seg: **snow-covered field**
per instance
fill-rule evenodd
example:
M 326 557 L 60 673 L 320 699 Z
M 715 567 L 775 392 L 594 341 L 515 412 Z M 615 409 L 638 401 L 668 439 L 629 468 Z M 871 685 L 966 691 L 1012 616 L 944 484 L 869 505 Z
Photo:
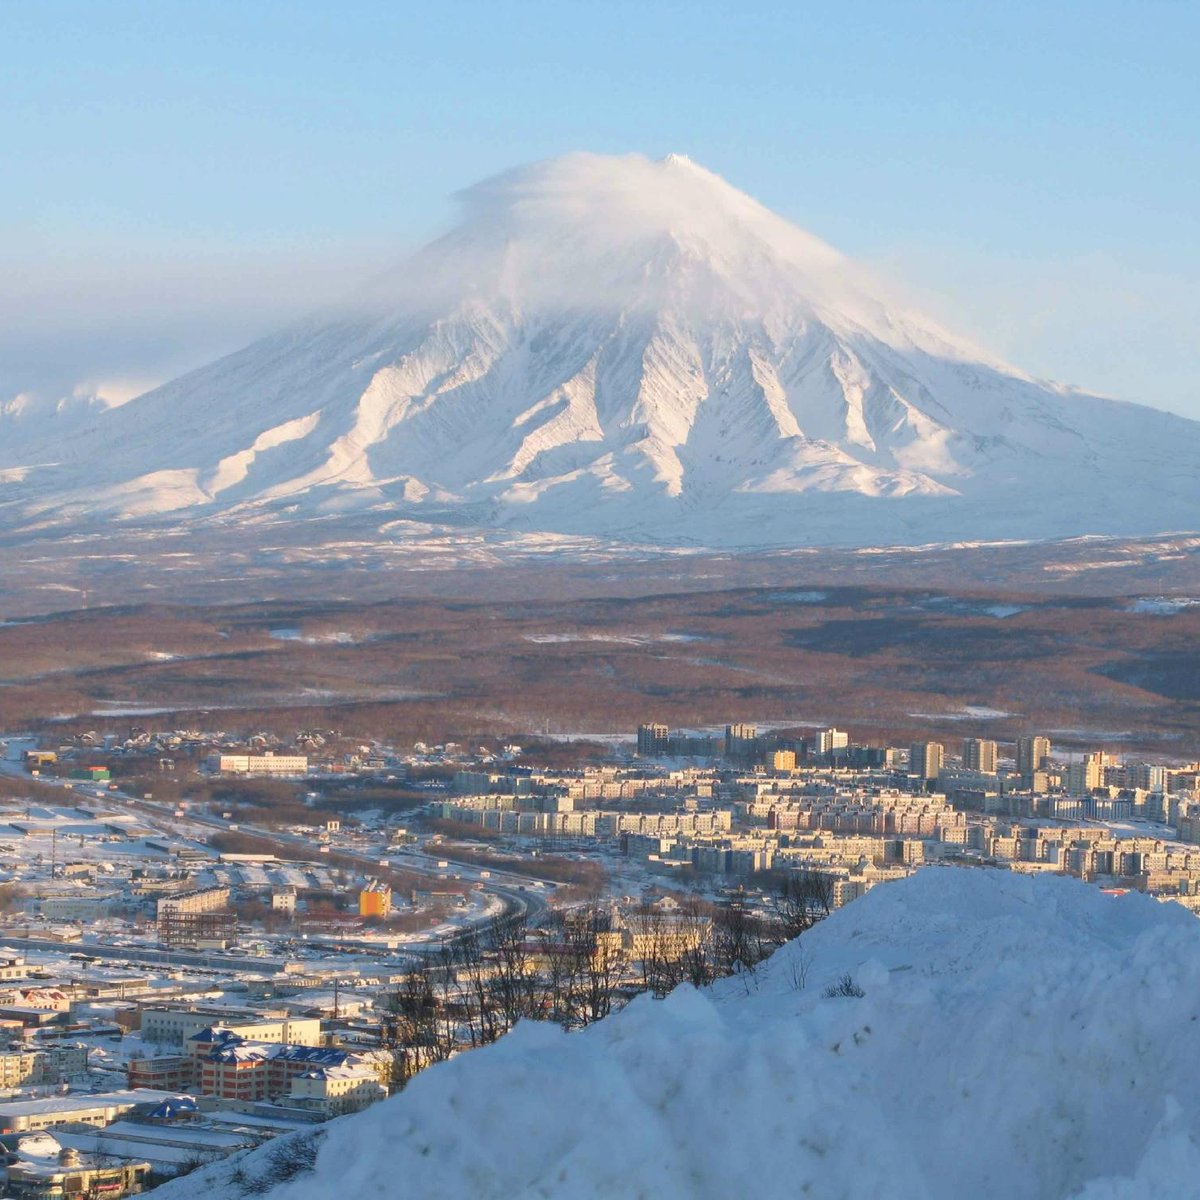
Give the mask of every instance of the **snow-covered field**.
M 369 636 L 365 638 L 347 631 L 339 630 L 313 634 L 305 634 L 297 627 L 283 627 L 268 630 L 268 636 L 275 640 L 300 642 L 305 644 L 316 645 L 330 644 L 337 645 L 354 645 L 366 640 L 371 640 Z
M 523 635 L 525 640 L 538 644 L 555 644 L 594 643 L 639 646 L 649 645 L 657 642 L 668 643 L 687 643 L 711 640 L 702 635 L 679 633 L 628 633 L 624 634 L 608 633 L 569 633 L 535 633 Z
M 1010 712 L 980 705 L 966 705 L 960 711 L 936 713 L 930 712 L 914 712 L 907 714 L 911 717 L 923 720 L 949 721 L 986 720 L 996 720 L 1014 716 Z
M 1170 616 L 1187 610 L 1200 604 L 1200 598 L 1190 597 L 1161 597 L 1141 598 L 1132 602 L 1129 607 L 1131 612 L 1146 614 Z
M 566 1200 L 838 1197 L 842 1200 L 1106 1200 L 1195 1195 L 1200 1174 L 1200 924 L 1181 908 L 1136 895 L 1110 897 L 1075 881 L 972 870 L 930 869 L 902 882 L 879 887 L 780 952 L 753 978 L 728 980 L 707 993 L 684 987 L 660 1003 L 646 997 L 583 1033 L 568 1035 L 549 1025 L 525 1024 L 499 1043 L 425 1072 L 399 1097 L 324 1128 L 314 1169 L 270 1187 L 280 1148 L 208 1168 L 163 1189 L 163 1200 L 221 1196 L 233 1200 L 262 1185 L 274 1200 L 409 1196 L 480 1200 L 553 1197 Z M 861 996 L 826 994 L 847 975 Z

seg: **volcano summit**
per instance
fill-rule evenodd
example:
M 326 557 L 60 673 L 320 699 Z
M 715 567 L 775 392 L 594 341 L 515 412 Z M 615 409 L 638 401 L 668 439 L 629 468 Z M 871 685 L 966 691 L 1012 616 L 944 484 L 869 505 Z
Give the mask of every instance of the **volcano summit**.
M 1200 423 L 1036 380 L 893 303 L 856 264 L 687 159 L 576 154 L 507 172 L 463 193 L 461 223 L 355 299 L 108 411 L 83 408 L 77 422 L 40 438 L 36 428 L 0 439 L 0 528 L 10 532 L 95 528 L 111 522 L 276 528 L 280 522 L 320 520 L 326 536 L 345 522 L 395 538 L 450 527 L 579 537 L 665 546 L 760 547 L 1141 534 L 1194 528 L 1200 501 Z

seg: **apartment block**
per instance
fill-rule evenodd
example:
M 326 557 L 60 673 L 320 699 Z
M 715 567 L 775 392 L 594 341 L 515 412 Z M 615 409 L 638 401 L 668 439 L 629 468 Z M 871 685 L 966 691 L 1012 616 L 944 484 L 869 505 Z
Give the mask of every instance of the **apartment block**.
M 268 751 L 260 755 L 246 754 L 230 754 L 211 756 L 207 761 L 208 768 L 220 773 L 256 776 L 290 775 L 307 775 L 309 771 L 309 758 L 303 755 L 278 755 Z
M 998 758 L 998 746 L 995 740 L 987 739 L 968 738 L 964 740 L 962 758 L 964 769 L 991 775 L 996 774 Z
M 915 743 L 910 747 L 909 772 L 927 781 L 935 780 L 943 767 L 945 751 L 942 744 L 936 742 Z
M 321 1021 L 316 1018 L 294 1018 L 286 1016 L 282 1010 L 268 1014 L 228 1006 L 212 1005 L 187 1007 L 147 1007 L 141 1011 L 140 1033 L 145 1040 L 161 1044 L 182 1045 L 189 1037 L 203 1029 L 216 1025 L 249 1040 L 267 1043 L 287 1043 L 317 1047 L 321 1041 Z

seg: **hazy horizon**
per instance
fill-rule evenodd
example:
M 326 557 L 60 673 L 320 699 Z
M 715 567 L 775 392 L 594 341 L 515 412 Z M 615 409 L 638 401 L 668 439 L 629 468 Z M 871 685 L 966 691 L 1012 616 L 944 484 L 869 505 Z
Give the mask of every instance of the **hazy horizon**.
M 571 151 L 685 153 L 789 220 L 899 285 L 935 318 L 1032 374 L 1199 418 L 1200 252 L 1194 205 L 1198 127 L 1189 53 L 1200 17 L 1171 6 L 1007 6 L 1001 14 L 936 4 L 913 12 L 862 2 L 809 21 L 780 3 L 760 3 L 737 15 L 712 5 L 617 5 L 584 15 L 533 2 L 502 13 L 471 3 L 417 17 L 363 0 L 336 14 L 320 5 L 196 6 L 183 15 L 138 2 L 103 12 L 75 2 L 5 12 L 10 99 L 0 119 L 7 149 L 0 218 L 0 405 L 25 392 L 51 398 L 95 390 L 118 400 L 235 349 L 343 293 L 447 227 L 457 192 L 504 169 Z

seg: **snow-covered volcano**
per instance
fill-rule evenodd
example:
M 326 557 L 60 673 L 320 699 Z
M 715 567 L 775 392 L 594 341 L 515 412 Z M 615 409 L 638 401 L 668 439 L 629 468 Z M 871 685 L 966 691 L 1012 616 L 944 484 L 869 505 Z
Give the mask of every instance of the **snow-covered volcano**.
M 1200 423 L 1038 382 L 900 307 L 853 263 L 686 158 L 604 157 L 580 153 L 509 172 L 466 191 L 458 227 L 343 305 L 40 442 L 27 436 L 0 450 L 0 519 L 6 526 L 57 525 L 96 517 L 270 520 L 348 514 L 391 522 L 492 526 L 673 544 L 740 546 L 1144 533 L 1194 527 L 1200 497 Z

